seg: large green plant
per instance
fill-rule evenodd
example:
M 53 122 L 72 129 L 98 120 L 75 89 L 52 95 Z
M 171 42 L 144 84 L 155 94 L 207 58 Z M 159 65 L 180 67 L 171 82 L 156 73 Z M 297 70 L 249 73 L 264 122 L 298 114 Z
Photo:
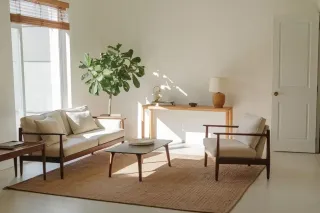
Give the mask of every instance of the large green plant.
M 141 65 L 141 57 L 133 57 L 134 52 L 131 48 L 128 52 L 121 52 L 120 49 L 123 44 L 118 44 L 115 46 L 108 46 L 107 51 L 100 54 L 100 58 L 92 58 L 89 54 L 85 54 L 84 61 L 81 61 L 79 68 L 87 70 L 81 77 L 81 80 L 85 81 L 85 84 L 89 86 L 89 92 L 94 95 L 99 95 L 102 91 L 106 92 L 109 96 L 109 103 L 108 114 L 111 114 L 111 104 L 112 96 L 116 96 L 120 94 L 122 87 L 127 93 L 130 89 L 130 81 L 132 81 L 134 86 L 137 88 L 141 87 L 138 78 L 144 76 L 145 72 L 145 67 Z

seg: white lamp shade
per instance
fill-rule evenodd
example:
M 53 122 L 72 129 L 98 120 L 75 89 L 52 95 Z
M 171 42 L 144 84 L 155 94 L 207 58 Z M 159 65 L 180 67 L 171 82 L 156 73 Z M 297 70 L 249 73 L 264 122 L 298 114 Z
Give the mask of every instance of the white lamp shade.
M 209 91 L 212 92 L 216 93 L 217 92 L 221 92 L 221 79 L 219 78 L 211 78 L 209 84 Z

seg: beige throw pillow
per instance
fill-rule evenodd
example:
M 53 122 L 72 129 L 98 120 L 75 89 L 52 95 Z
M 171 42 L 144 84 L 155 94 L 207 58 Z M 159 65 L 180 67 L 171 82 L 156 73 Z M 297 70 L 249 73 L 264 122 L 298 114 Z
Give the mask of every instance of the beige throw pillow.
M 61 127 L 58 122 L 55 119 L 48 117 L 46 119 L 42 120 L 36 120 L 34 121 L 40 133 L 60 133 L 64 134 L 63 129 Z M 60 136 L 58 135 L 41 135 L 41 137 L 45 142 L 47 146 L 49 146 L 53 144 L 61 142 L 60 141 Z M 62 139 L 63 141 L 67 140 L 67 137 L 64 135 L 63 134 Z
M 61 111 L 61 115 L 67 134 L 68 135 L 69 135 L 73 133 L 68 120 L 66 112 L 83 112 L 88 110 L 88 108 L 85 104 L 85 106 L 75 107 L 76 108 L 62 109 Z
M 61 112 L 59 111 L 52 111 L 54 112 L 50 112 L 42 115 L 44 115 L 44 116 L 52 118 L 57 121 L 59 125 L 62 129 L 64 134 L 68 135 L 67 134 L 67 131 L 64 124 L 61 114 Z
M 85 132 L 86 132 L 100 128 L 96 125 L 96 124 L 89 110 L 81 112 L 66 112 L 67 117 L 71 128 L 74 134 L 79 134 Z

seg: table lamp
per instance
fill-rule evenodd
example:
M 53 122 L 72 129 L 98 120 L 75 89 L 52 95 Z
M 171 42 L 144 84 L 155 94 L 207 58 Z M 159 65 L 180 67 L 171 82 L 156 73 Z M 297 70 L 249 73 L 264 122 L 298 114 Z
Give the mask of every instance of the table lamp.
M 215 77 L 210 79 L 209 87 L 209 91 L 213 93 L 212 99 L 214 107 L 217 108 L 223 108 L 223 107 L 225 103 L 225 94 L 221 93 L 221 78 L 219 78 Z

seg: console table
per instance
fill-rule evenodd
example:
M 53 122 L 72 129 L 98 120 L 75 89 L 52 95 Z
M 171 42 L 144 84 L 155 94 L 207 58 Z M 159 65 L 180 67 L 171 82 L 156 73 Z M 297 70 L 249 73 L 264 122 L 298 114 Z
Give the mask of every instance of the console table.
M 153 104 L 149 104 L 147 105 L 143 105 L 142 107 L 142 111 L 141 132 L 141 136 L 145 138 L 145 116 L 146 110 L 150 110 L 149 123 L 149 137 L 154 139 L 155 135 L 153 123 L 154 113 L 155 110 L 178 110 L 197 111 L 220 112 L 226 113 L 225 114 L 225 120 L 226 120 L 225 124 L 228 126 L 232 126 L 233 124 L 233 107 L 215 108 L 212 106 L 203 106 L 191 107 L 188 105 L 174 105 L 158 106 Z M 227 133 L 232 133 L 232 128 L 227 127 L 226 130 Z

